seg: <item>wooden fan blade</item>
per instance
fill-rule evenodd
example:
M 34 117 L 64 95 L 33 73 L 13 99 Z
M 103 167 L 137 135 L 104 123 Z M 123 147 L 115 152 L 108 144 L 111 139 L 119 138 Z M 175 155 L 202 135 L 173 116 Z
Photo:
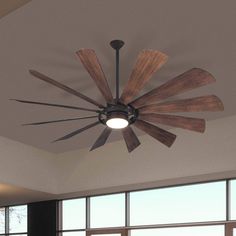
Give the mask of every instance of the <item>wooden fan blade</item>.
M 106 142 L 112 131 L 113 130 L 108 127 L 106 127 L 101 134 L 97 139 L 93 145 L 90 150 L 91 151 L 100 147 L 104 145 Z
M 199 68 L 194 68 L 178 76 L 164 84 L 154 89 L 149 92 L 138 98 L 132 102 L 131 101 L 131 105 L 137 108 L 145 104 L 157 103 L 159 101 L 170 97 L 202 86 L 215 82 L 215 79 L 211 74 L 204 70 Z
M 99 61 L 94 50 L 90 49 L 82 49 L 77 52 L 76 52 L 85 68 L 88 72 L 96 84 L 101 93 L 104 97 L 107 102 L 109 103 L 113 103 L 113 97 L 106 78 Z
M 128 151 L 129 152 L 131 152 L 140 145 L 140 142 L 138 138 L 131 127 L 129 126 L 123 129 L 122 130 L 122 134 L 126 144 Z
M 31 123 L 23 124 L 23 126 L 36 125 L 40 125 L 54 123 L 64 122 L 71 121 L 80 120 L 94 118 L 98 118 L 98 116 L 88 116 L 86 117 L 80 117 L 76 118 L 64 119 L 54 120 L 41 122 L 37 122 Z
M 101 123 L 99 122 L 101 121 L 96 121 L 98 122 L 95 122 L 84 127 L 74 131 L 52 142 L 55 142 L 68 139 L 82 132 L 95 126 Z
M 167 55 L 164 54 L 158 51 L 152 50 L 143 50 L 139 55 L 130 77 L 124 89 L 120 99 L 122 103 L 127 104 L 132 101 L 132 98 L 136 96 L 141 90 L 149 80 L 154 73 L 167 61 Z
M 149 105 L 141 107 L 139 110 L 140 113 L 163 113 L 182 112 L 193 112 L 212 111 L 210 112 L 216 111 L 220 111 L 224 109 L 223 105 L 220 99 L 214 95 L 209 95 L 207 96 L 198 97 L 187 99 L 185 99 L 173 101 L 162 103 Z
M 61 82 L 56 81 L 51 78 L 47 77 L 49 76 L 44 75 L 41 73 L 34 70 L 29 70 L 30 74 L 31 74 L 35 77 L 46 82 L 51 84 L 63 90 L 80 98 L 92 104 L 101 108 L 105 107 L 104 106 L 96 101 L 86 96 L 75 90 L 71 88 L 66 86 L 66 85 L 59 83 Z
M 158 114 L 152 113 L 142 114 L 143 113 L 139 114 L 139 119 L 147 121 L 153 123 L 168 125 L 169 126 L 181 128 L 190 130 L 203 133 L 205 130 L 205 120 L 203 119 L 193 118 L 180 116 L 168 115 Z
M 22 103 L 30 104 L 41 105 L 56 107 L 65 108 L 78 110 L 89 111 L 99 113 L 99 110 L 90 109 L 74 106 L 63 105 L 59 104 L 49 103 L 40 102 L 32 101 L 25 100 L 13 99 L 9 99 L 15 101 Z
M 176 138 L 176 135 L 173 134 L 169 132 L 158 127 L 148 123 L 142 120 L 139 120 L 139 119 L 135 121 L 134 125 L 138 128 L 145 132 L 165 145 L 169 147 L 172 145 Z

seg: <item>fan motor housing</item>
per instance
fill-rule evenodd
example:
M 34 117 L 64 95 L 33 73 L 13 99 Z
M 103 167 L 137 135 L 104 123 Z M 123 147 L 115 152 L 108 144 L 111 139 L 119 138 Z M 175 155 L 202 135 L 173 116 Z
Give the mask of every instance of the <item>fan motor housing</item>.
M 138 110 L 133 107 L 130 105 L 125 105 L 120 103 L 118 104 L 108 104 L 107 107 L 104 108 L 99 115 L 99 120 L 102 124 L 106 125 L 106 121 L 109 119 L 114 118 L 122 118 L 127 120 L 129 124 L 129 125 L 133 123 L 134 123 L 138 116 Z

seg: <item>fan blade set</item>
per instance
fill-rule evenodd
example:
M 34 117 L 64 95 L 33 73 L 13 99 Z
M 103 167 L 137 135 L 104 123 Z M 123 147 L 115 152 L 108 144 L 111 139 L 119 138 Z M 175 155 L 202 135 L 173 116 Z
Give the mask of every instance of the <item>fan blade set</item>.
M 140 145 L 140 141 L 131 127 L 132 125 L 149 135 L 168 147 L 172 146 L 177 136 L 155 125 L 159 124 L 203 133 L 205 130 L 205 120 L 197 118 L 187 117 L 177 115 L 163 114 L 164 113 L 222 111 L 224 107 L 220 99 L 214 95 L 210 95 L 185 99 L 166 101 L 162 102 L 164 100 L 183 93 L 215 82 L 214 77 L 205 70 L 198 68 L 191 69 L 156 88 L 137 98 L 136 97 L 152 77 L 167 61 L 167 57 L 163 52 L 152 50 L 144 50 L 140 52 L 130 76 L 118 101 L 114 99 L 101 65 L 94 50 L 90 49 L 80 49 L 76 54 L 91 77 L 107 103 L 105 106 L 102 104 L 73 89 L 41 73 L 34 70 L 29 71 L 34 77 L 52 85 L 84 100 L 98 108 L 93 109 L 74 106 L 24 100 L 11 99 L 21 103 L 69 109 L 79 110 L 97 113 L 96 115 L 90 116 L 54 120 L 30 123 L 25 125 L 40 125 L 80 120 L 97 118 L 97 121 L 76 130 L 54 141 L 54 142 L 68 139 L 100 124 L 105 124 L 101 119 L 102 115 L 106 114 L 107 107 L 111 106 L 115 107 L 121 104 L 125 107 L 132 108 L 136 111 L 137 115 L 127 127 L 122 129 L 122 134 L 129 153 Z M 107 126 L 102 132 L 93 145 L 90 150 L 97 149 L 105 144 L 113 129 Z M 119 40 L 113 40 L 110 45 L 116 50 L 116 59 L 119 58 L 119 49 L 123 46 L 123 42 Z M 119 70 L 119 60 L 116 60 L 116 69 Z M 117 84 L 119 85 L 119 72 L 116 75 Z

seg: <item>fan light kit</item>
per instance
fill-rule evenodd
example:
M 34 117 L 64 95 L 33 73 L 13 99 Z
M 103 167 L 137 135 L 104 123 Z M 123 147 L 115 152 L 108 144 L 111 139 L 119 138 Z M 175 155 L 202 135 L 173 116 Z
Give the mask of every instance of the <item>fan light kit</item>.
M 106 121 L 106 125 L 110 128 L 115 129 L 122 129 L 128 126 L 129 125 L 129 121 L 128 123 L 127 119 L 123 118 L 117 118 L 116 116 L 112 118 L 110 118 Z
M 162 124 L 174 127 L 181 128 L 203 133 L 205 130 L 205 120 L 203 119 L 167 114 L 162 113 L 194 112 L 215 111 L 222 111 L 224 108 L 220 99 L 214 95 L 207 95 L 199 97 L 169 101 L 161 101 L 202 86 L 215 82 L 214 77 L 208 72 L 199 68 L 194 68 L 189 70 L 158 87 L 139 97 L 136 97 L 156 71 L 162 67 L 166 62 L 168 57 L 164 53 L 154 50 L 144 50 L 140 52 L 129 79 L 121 95 L 119 91 L 119 52 L 125 43 L 120 40 L 113 40 L 110 44 L 115 51 L 116 59 L 116 95 L 114 99 L 109 86 L 107 80 L 94 50 L 90 49 L 82 49 L 77 52 L 78 57 L 102 94 L 106 101 L 105 105 L 98 102 L 75 90 L 41 73 L 34 70 L 29 70 L 30 74 L 37 78 L 80 98 L 97 107 L 97 109 L 93 109 L 67 105 L 44 102 L 14 99 L 13 100 L 23 103 L 46 106 L 86 111 L 95 113 L 97 115 L 89 116 L 30 123 L 24 125 L 39 125 L 87 119 L 96 119 L 98 120 L 72 132 L 54 141 L 55 142 L 68 139 L 84 131 L 100 124 L 107 126 L 95 142 L 90 150 L 93 150 L 104 145 L 113 129 L 120 129 L 126 144 L 128 151 L 131 152 L 141 144 L 131 127 L 132 125 L 148 134 L 170 148 L 176 138 L 174 134 L 158 127 L 156 124 Z

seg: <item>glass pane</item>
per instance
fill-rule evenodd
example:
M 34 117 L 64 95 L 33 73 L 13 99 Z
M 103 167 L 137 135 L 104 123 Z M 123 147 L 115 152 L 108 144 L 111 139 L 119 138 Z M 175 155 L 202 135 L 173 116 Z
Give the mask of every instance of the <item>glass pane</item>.
M 61 235 L 63 236 L 86 236 L 86 235 L 85 231 L 81 231 L 79 232 L 66 232 Z
M 236 180 L 232 180 L 230 183 L 231 187 L 231 210 L 230 209 L 231 215 L 231 220 L 236 220 Z
M 9 229 L 10 233 L 16 233 L 27 232 L 27 207 L 26 205 L 22 205 L 22 206 L 9 207 Z
M 209 221 L 226 220 L 226 181 L 222 181 L 218 182 L 203 184 L 197 184 L 185 186 L 164 188 L 152 190 L 133 192 L 130 195 L 130 213 L 131 217 L 130 219 L 131 225 L 143 225 L 158 224 L 175 223 L 196 222 Z
M 93 234 L 90 236 L 121 236 L 121 234 L 117 233 L 119 234 Z
M 92 197 L 90 198 L 91 216 L 90 214 L 91 223 L 90 221 L 91 227 L 91 228 L 108 227 L 124 226 L 125 224 L 125 194 L 121 193 L 123 194 L 115 194 L 102 196 Z
M 5 208 L 0 208 L 0 234 L 6 233 L 5 232 Z
M 86 201 L 85 197 L 80 199 L 66 200 L 62 202 L 62 214 L 63 230 L 78 229 L 85 229 L 86 225 Z
M 27 234 L 18 234 L 20 235 L 14 234 L 14 236 L 27 236 Z
M 186 227 L 170 228 L 156 229 L 136 230 L 132 230 L 130 235 L 133 236 L 224 236 L 224 226 L 201 226 L 197 227 Z
M 236 229 L 234 227 L 233 232 L 233 236 L 236 236 Z

